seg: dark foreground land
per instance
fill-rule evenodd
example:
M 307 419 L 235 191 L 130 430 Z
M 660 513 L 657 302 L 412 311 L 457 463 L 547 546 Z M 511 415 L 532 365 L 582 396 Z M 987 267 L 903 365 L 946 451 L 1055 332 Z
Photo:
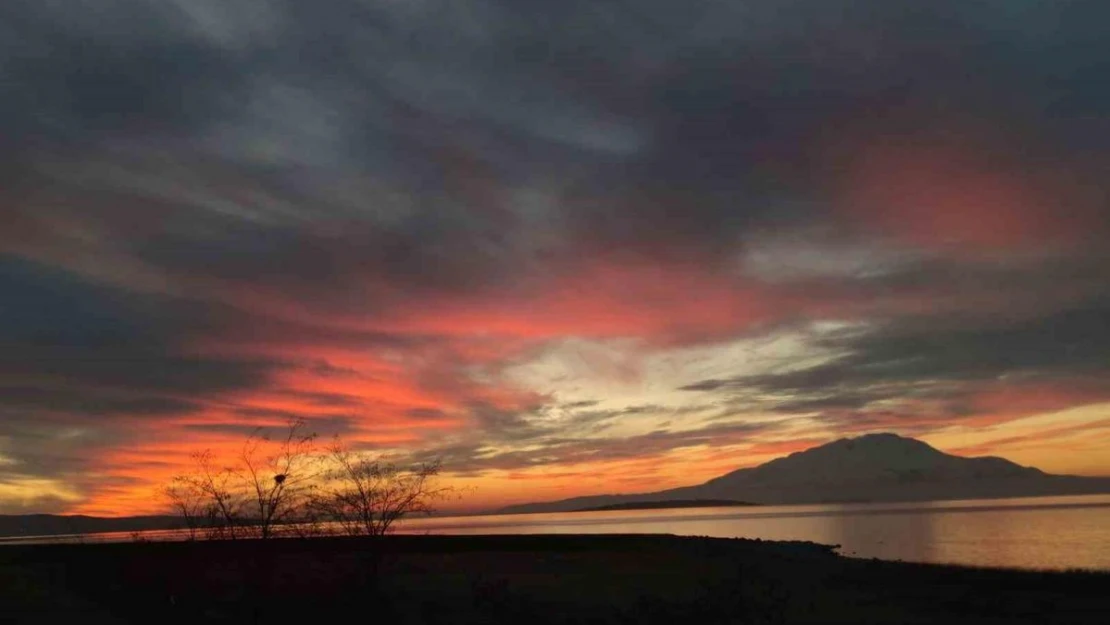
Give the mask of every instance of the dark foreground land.
M 331 539 L 219 542 L 14 546 L 0 547 L 0 623 L 295 623 L 309 625 L 342 622 L 402 624 L 415 623 L 695 623 L 946 623 L 1110 623 L 1110 574 L 1017 572 L 860 560 L 841 557 L 822 545 L 663 536 L 399 536 L 381 540 Z

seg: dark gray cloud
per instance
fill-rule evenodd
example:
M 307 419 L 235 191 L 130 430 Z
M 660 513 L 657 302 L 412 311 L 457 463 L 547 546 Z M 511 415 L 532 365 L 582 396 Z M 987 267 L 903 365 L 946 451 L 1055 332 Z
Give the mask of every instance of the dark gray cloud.
M 118 345 L 132 339 L 140 340 L 152 334 L 157 321 L 146 317 L 127 302 L 126 295 L 89 284 L 70 273 L 9 256 L 0 257 L 0 284 L 7 296 L 0 325 L 0 340 L 8 345 L 16 344 L 46 348 L 64 346 L 91 348 Z
M 440 461 L 454 473 L 461 475 L 477 475 L 489 470 L 519 470 L 537 467 L 620 460 L 660 455 L 682 448 L 700 446 L 722 446 L 744 442 L 757 435 L 771 431 L 779 426 L 771 423 L 721 423 L 684 430 L 659 429 L 644 434 L 622 437 L 536 437 L 526 450 L 489 451 L 489 443 L 459 443 L 426 449 L 408 459 L 417 462 L 435 459 Z
M 681 390 L 730 395 L 743 404 L 768 407 L 786 414 L 817 414 L 848 427 L 860 428 L 890 426 L 929 417 L 939 428 L 961 418 L 978 416 L 973 407 L 974 397 L 988 385 L 1049 384 L 1062 391 L 1076 393 L 1075 402 L 1087 403 L 1110 398 L 1104 383 L 1110 374 L 1110 305 L 1102 298 L 1079 307 L 1031 319 L 926 317 L 891 321 L 873 328 L 825 340 L 825 348 L 844 355 L 815 366 L 776 373 L 706 380 L 685 386 Z M 1001 408 L 1022 413 L 1022 405 Z
M 90 283 L 68 272 L 7 256 L 0 256 L 0 292 L 5 294 L 0 310 L 0 402 L 3 418 L 0 454 L 12 461 L 25 476 L 62 476 L 76 474 L 102 450 L 136 441 L 136 423 L 149 427 L 153 421 L 195 413 L 220 394 L 262 387 L 285 363 L 248 358 L 191 355 L 183 351 L 190 334 L 184 324 L 175 322 L 172 302 Z
M 8 138 L 7 149 L 24 149 L 43 142 L 80 143 L 113 139 L 113 134 L 153 132 L 180 136 L 206 124 L 236 99 L 236 88 L 246 77 L 244 65 L 232 63 L 225 54 L 182 30 L 174 17 L 150 2 L 113 2 L 94 7 L 92 3 L 39 3 L 16 0 L 1 8 L 0 69 L 5 79 L 0 82 L 0 124 Z
M 52 386 L 69 384 L 103 390 L 183 396 L 258 386 L 275 367 L 275 363 L 250 359 L 189 356 L 180 351 L 188 337 L 185 328 L 175 322 L 172 302 L 91 284 L 69 273 L 10 257 L 0 257 L 0 288 L 8 296 L 0 312 L 0 341 L 5 349 L 0 361 L 0 375 L 17 399 L 33 400 L 37 392 L 20 379 L 44 384 L 42 398 L 49 405 Z M 151 403 L 151 407 L 167 408 L 187 402 L 165 398 L 168 404 Z M 132 396 L 122 401 L 131 405 L 136 401 Z
M 476 404 L 468 408 L 476 428 L 448 442 L 427 447 L 407 457 L 405 461 L 422 462 L 437 460 L 459 475 L 478 475 L 487 470 L 515 470 L 547 465 L 626 459 L 638 456 L 663 454 L 684 447 L 733 444 L 747 437 L 774 429 L 777 424 L 728 422 L 712 419 L 687 429 L 672 428 L 672 421 L 659 421 L 660 416 L 676 418 L 705 412 L 710 406 L 700 404 L 677 407 L 643 404 L 613 409 L 597 407 L 597 401 L 556 402 L 552 401 L 527 410 L 500 410 L 493 406 Z M 627 426 L 634 421 L 655 424 L 647 433 L 628 436 L 615 436 L 611 428 L 620 425 Z
M 1062 241 L 1005 250 L 992 262 L 944 243 L 878 272 L 831 276 L 827 272 L 773 285 L 793 306 L 785 323 L 817 316 L 890 322 L 829 346 L 848 354 L 831 363 L 795 373 L 693 384 L 690 389 L 770 398 L 785 412 L 860 412 L 901 397 L 955 398 L 947 385 L 1011 374 L 1059 377 L 1101 375 L 1107 344 L 1104 298 L 1109 289 L 1100 242 L 1110 231 L 1104 169 L 1110 155 L 1110 40 L 1102 31 L 1110 11 L 1103 3 L 828 1 L 475 1 L 444 4 L 356 0 L 114 0 L 106 2 L 7 0 L 0 9 L 0 323 L 0 438 L 53 441 L 3 451 L 44 475 L 50 454 L 76 458 L 127 439 L 127 419 L 180 417 L 233 393 L 271 389 L 278 374 L 302 373 L 340 383 L 366 374 L 323 358 L 286 356 L 306 347 L 389 353 L 420 387 L 457 400 L 453 407 L 410 409 L 407 416 L 431 422 L 463 411 L 490 440 L 510 445 L 543 440 L 556 460 L 632 452 L 624 443 L 588 444 L 609 422 L 637 416 L 576 405 L 578 439 L 536 424 L 549 397 L 502 407 L 474 390 L 496 383 L 496 368 L 434 331 L 381 331 L 372 321 L 430 314 L 460 299 L 528 316 L 528 302 L 557 284 L 567 299 L 592 297 L 567 286 L 610 262 L 689 268 L 691 276 L 734 276 L 754 240 L 829 230 L 851 242 L 892 234 L 844 208 L 839 185 L 859 144 L 875 139 L 906 145 L 935 134 L 957 147 L 969 145 L 1019 180 L 1045 177 L 1051 209 L 1029 219 L 1067 222 L 1070 209 L 1085 215 Z M 339 393 L 290 391 L 316 412 L 364 410 L 366 401 Z M 647 448 L 684 444 L 700 435 L 659 433 L 636 439 Z M 243 420 L 289 416 L 282 408 L 238 406 Z M 79 425 L 98 431 L 63 445 L 56 432 Z M 206 425 L 231 434 L 239 424 Z M 504 467 L 528 461 L 506 455 Z
M 112 11 L 14 3 L 6 9 L 13 32 L 6 64 L 13 124 L 42 138 L 48 126 L 60 126 L 79 143 L 158 140 L 225 159 L 255 174 L 278 172 L 290 180 L 282 195 L 346 171 L 384 175 L 421 209 L 403 230 L 357 235 L 370 249 L 392 248 L 366 260 L 418 272 L 428 264 L 419 251 L 440 248 L 455 261 L 473 257 L 466 242 L 451 247 L 447 233 L 474 223 L 474 214 L 499 201 L 494 193 L 466 193 L 456 185 L 460 155 L 480 168 L 462 175 L 486 178 L 480 186 L 504 187 L 557 177 L 576 201 L 563 222 L 588 240 L 665 252 L 677 245 L 688 251 L 726 253 L 752 225 L 811 216 L 821 211 L 821 167 L 813 151 L 828 131 L 861 121 L 885 123 L 889 132 L 908 131 L 928 117 L 972 116 L 1024 135 L 1031 163 L 1088 149 L 1109 130 L 1095 121 L 1110 99 L 1100 79 L 1110 50 L 1096 28 L 1106 10 L 1094 3 L 1011 7 L 998 3 L 916 5 L 906 2 L 860 2 L 847 6 L 796 0 L 789 9 L 765 3 L 700 2 L 680 9 L 670 2 L 564 2 L 555 7 L 505 2 L 471 2 L 443 12 L 388 3 L 331 0 L 308 7 L 289 1 L 255 2 L 251 21 L 237 8 L 135 1 L 114 3 Z M 238 248 L 277 263 L 301 247 L 308 256 L 285 264 L 309 278 L 336 266 L 311 250 L 337 242 L 335 260 L 344 258 L 344 242 L 314 241 L 313 234 L 255 227 L 201 243 L 210 254 Z M 175 229 L 146 252 L 174 265 L 197 259 L 198 245 Z M 437 262 L 425 277 L 447 285 L 456 266 Z M 469 275 L 481 275 L 493 267 L 480 262 Z M 227 44 L 236 28 L 250 35 Z M 324 210 L 324 202 L 313 201 L 311 212 Z
M 345 297 L 374 306 L 396 297 L 398 288 L 466 291 L 519 282 L 539 251 L 572 261 L 579 247 L 685 259 L 732 258 L 745 232 L 829 217 L 825 164 L 818 153 L 826 134 L 857 123 L 876 123 L 886 133 L 909 132 L 928 118 L 972 117 L 1017 134 L 1032 163 L 1090 156 L 1091 137 L 1109 131 L 1095 120 L 1109 100 L 1099 76 L 1110 50 L 1095 28 L 1104 9 L 1092 3 L 1014 8 L 997 3 L 920 7 L 903 2 L 863 2 L 845 6 L 797 0 L 786 9 L 765 3 L 700 2 L 679 9 L 671 2 L 561 3 L 556 7 L 478 0 L 443 12 L 385 2 L 249 2 L 249 10 L 212 4 L 134 2 L 114 2 L 111 10 L 20 2 L 6 6 L 13 34 L 5 65 L 12 112 L 2 117 L 46 147 L 128 146 L 143 165 L 129 177 L 101 178 L 99 191 L 83 183 L 64 198 L 96 203 L 99 218 L 139 260 L 173 274 L 269 288 L 335 306 Z M 560 207 L 542 219 L 511 194 L 514 188 L 549 185 Z M 530 229 L 537 223 L 560 236 L 552 249 L 537 248 Z M 57 168 L 51 157 L 33 152 L 39 171 Z M 352 176 L 382 181 L 343 192 Z M 164 156 L 153 160 L 137 146 L 157 146 Z M 48 127 L 65 128 L 66 141 L 52 141 Z M 112 161 L 118 152 L 98 152 L 89 158 Z M 65 188 L 49 174 L 39 184 Z M 151 225 L 136 233 L 135 219 Z
M 141 436 L 160 420 L 182 417 L 216 407 L 233 411 L 245 422 L 235 431 L 248 431 L 265 424 L 252 421 L 304 417 L 321 433 L 349 432 L 351 417 L 225 405 L 221 397 L 241 392 L 268 389 L 275 373 L 303 371 L 322 378 L 349 377 L 353 372 L 326 363 L 269 357 L 199 355 L 190 350 L 190 341 L 200 337 L 264 340 L 298 328 L 280 323 L 263 323 L 221 306 L 205 306 L 160 295 L 118 289 L 85 280 L 77 274 L 4 255 L 0 259 L 0 291 L 6 295 L 0 310 L 0 406 L 4 414 L 0 439 L 9 441 L 0 452 L 29 476 L 59 476 L 75 473 L 102 451 L 120 445 L 142 443 Z M 362 403 L 355 398 L 337 393 L 286 391 L 278 395 L 325 410 L 361 408 Z M 315 339 L 355 345 L 381 344 L 374 338 L 353 333 L 335 333 L 297 332 L 299 339 Z M 194 426 L 207 431 L 232 432 L 218 424 Z
M 1104 301 L 1095 301 L 1082 308 L 1071 309 L 1033 320 L 1014 323 L 1006 320 L 980 319 L 975 325 L 961 326 L 958 320 L 949 321 L 956 327 L 944 327 L 944 319 L 927 318 L 895 322 L 874 332 L 867 332 L 847 344 L 852 354 L 831 364 L 759 380 L 768 388 L 818 388 L 857 382 L 897 380 L 964 380 L 989 379 L 1008 374 L 1068 375 L 1104 371 L 1109 364 L 1105 355 L 1110 346 L 1110 305 Z
M 202 404 L 181 399 L 153 396 L 143 396 L 141 392 L 114 393 L 101 391 L 95 388 L 59 388 L 48 384 L 38 387 L 3 384 L 0 388 L 6 405 L 14 409 L 23 410 L 33 414 L 45 410 L 56 411 L 61 413 L 94 416 L 108 416 L 122 414 L 135 414 L 159 416 L 191 413 L 201 408 Z M 64 381 L 72 383 L 78 381 L 70 377 Z

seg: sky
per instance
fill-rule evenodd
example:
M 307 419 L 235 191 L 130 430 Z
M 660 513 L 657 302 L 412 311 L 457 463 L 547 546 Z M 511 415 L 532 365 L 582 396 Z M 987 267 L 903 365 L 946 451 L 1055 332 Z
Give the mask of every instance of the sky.
M 424 0 L 3 0 L 0 20 L 0 513 L 55 512 L 115 515 L 159 511 L 158 489 L 200 449 L 233 455 L 250 432 L 302 417 L 321 438 L 339 435 L 359 448 L 401 459 L 442 458 L 447 482 L 464 488 L 459 506 L 481 507 L 590 494 L 645 491 L 690 484 L 838 438 L 882 431 L 917 437 L 953 454 L 998 455 L 1052 472 L 1110 476 L 1110 83 L 1109 5 L 1095 1 L 737 0 L 468 0 L 441 4 Z

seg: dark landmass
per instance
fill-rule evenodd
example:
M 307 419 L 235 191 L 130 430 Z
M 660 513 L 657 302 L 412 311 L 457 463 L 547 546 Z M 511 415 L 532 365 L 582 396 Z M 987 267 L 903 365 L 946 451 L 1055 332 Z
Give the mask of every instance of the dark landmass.
M 1110 478 L 1052 475 L 996 457 L 960 457 L 944 453 L 920 441 L 891 434 L 869 434 L 858 438 L 844 439 L 779 458 L 753 468 L 740 469 L 697 485 L 647 493 L 578 497 L 565 500 L 514 505 L 495 511 L 503 514 L 572 511 L 638 503 L 702 499 L 719 499 L 757 502 L 761 504 L 795 504 L 896 502 L 1023 497 L 1110 493 Z
M 174 516 L 145 516 L 112 518 L 71 515 L 32 514 L 34 515 L 0 515 L 0 537 L 56 536 L 60 535 L 178 529 L 183 526 L 182 518 Z
M 696 499 L 692 500 L 650 501 L 621 503 L 580 509 L 576 512 L 636 510 L 665 509 L 715 507 L 733 507 L 756 506 L 761 504 L 728 500 Z
M 378 540 L 339 538 L 250 541 L 10 546 L 0 548 L 0 621 L 12 624 L 67 623 L 98 624 L 137 623 L 347 623 L 353 613 L 363 620 L 399 625 L 416 624 L 571 623 L 671 625 L 677 622 L 758 624 L 1023 623 L 1104 624 L 1110 601 L 1106 595 L 1110 574 L 1082 572 L 1058 573 L 982 569 L 864 560 L 838 556 L 830 547 L 808 543 L 642 535 L 536 536 L 396 536 Z

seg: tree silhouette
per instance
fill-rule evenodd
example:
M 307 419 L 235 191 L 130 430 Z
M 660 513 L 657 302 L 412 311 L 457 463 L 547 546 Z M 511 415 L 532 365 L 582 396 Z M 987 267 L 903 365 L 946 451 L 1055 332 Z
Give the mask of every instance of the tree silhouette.
M 410 515 L 432 513 L 434 503 L 454 493 L 453 488 L 440 486 L 437 479 L 441 468 L 439 461 L 419 463 L 410 466 L 394 464 L 352 449 L 338 437 L 324 451 L 317 448 L 315 434 L 307 433 L 304 419 L 289 420 L 282 436 L 275 440 L 259 429 L 250 435 L 232 464 L 220 467 L 209 449 L 192 454 L 193 470 L 175 477 L 162 492 L 176 512 L 182 516 L 190 539 L 196 538 L 201 528 L 209 539 L 235 539 L 247 537 L 270 539 L 284 532 L 304 537 L 338 533 L 354 536 L 381 536 L 390 532 L 398 520 Z
M 289 421 L 284 437 L 274 445 L 268 437 L 258 431 L 247 440 L 240 458 L 242 473 L 250 492 L 248 507 L 252 517 L 251 529 L 262 539 L 272 538 L 276 527 L 298 520 L 298 512 L 304 509 L 307 499 L 313 488 L 313 481 L 319 473 L 319 460 L 315 455 L 315 434 L 305 433 L 306 423 L 301 419 Z
M 451 488 L 441 486 L 436 482 L 441 468 L 439 461 L 422 463 L 405 467 L 360 455 L 337 439 L 329 449 L 329 468 L 327 479 L 314 501 L 324 517 L 337 523 L 343 532 L 349 535 L 380 536 L 389 532 L 397 520 L 411 514 L 429 514 L 434 511 L 433 504 L 454 492 Z

